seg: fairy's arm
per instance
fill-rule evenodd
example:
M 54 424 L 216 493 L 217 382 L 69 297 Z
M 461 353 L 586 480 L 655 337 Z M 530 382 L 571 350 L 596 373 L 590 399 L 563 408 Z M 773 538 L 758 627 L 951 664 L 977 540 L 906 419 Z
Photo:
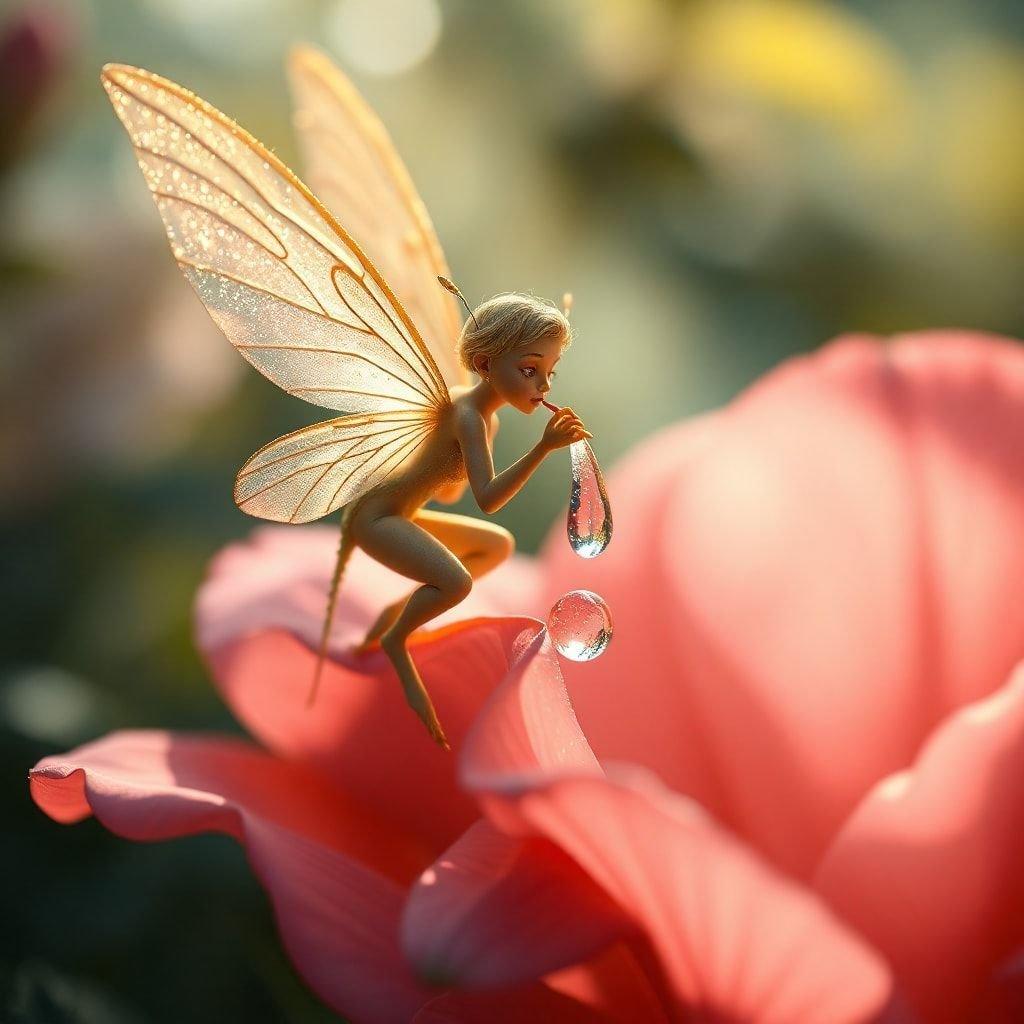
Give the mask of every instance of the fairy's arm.
M 489 515 L 504 506 L 521 488 L 550 452 L 589 435 L 571 409 L 564 408 L 553 414 L 540 441 L 515 463 L 495 476 L 489 440 L 483 419 L 473 408 L 460 408 L 456 421 L 456 431 L 462 450 L 469 483 L 480 508 Z

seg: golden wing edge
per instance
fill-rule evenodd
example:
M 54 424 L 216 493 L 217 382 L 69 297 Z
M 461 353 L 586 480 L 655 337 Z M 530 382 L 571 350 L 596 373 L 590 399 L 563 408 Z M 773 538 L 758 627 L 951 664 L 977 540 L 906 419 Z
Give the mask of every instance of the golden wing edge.
M 264 491 L 245 497 L 240 496 L 245 476 L 265 468 L 267 464 L 252 466 L 263 455 L 278 447 L 307 435 L 313 436 L 326 429 L 340 429 L 363 425 L 391 423 L 397 425 L 394 429 L 406 431 L 404 435 L 389 439 L 376 449 L 358 454 L 371 456 L 393 441 L 413 438 L 413 442 L 401 461 L 413 454 L 428 437 L 436 421 L 436 414 L 428 412 L 418 415 L 400 411 L 353 414 L 315 423 L 284 434 L 266 444 L 249 456 L 237 472 L 233 490 L 233 498 L 239 510 L 253 518 L 291 525 L 301 525 L 313 522 L 362 497 L 379 481 L 372 483 L 373 471 L 368 475 L 361 489 L 341 502 L 315 514 L 303 517 L 297 515 L 314 488 L 310 488 L 305 497 L 300 500 L 293 513 L 274 516 L 257 513 L 248 508 Z M 300 456 L 300 451 L 284 456 L 285 460 Z M 283 481 L 278 480 L 263 490 L 269 490 Z M 344 455 L 333 462 L 332 468 L 344 459 Z
M 126 78 L 154 84 L 182 100 L 193 104 L 236 137 L 262 160 L 266 162 L 309 202 L 325 223 L 352 252 L 395 309 L 432 374 L 438 393 L 437 409 L 441 410 L 450 403 L 448 387 L 427 345 L 400 301 L 364 251 L 313 193 L 281 160 L 250 133 L 225 114 L 190 90 L 167 78 L 138 67 L 117 63 L 106 63 L 101 70 L 100 80 L 112 104 L 111 87 L 124 87 L 115 76 L 123 74 Z
M 298 74 L 307 73 L 318 80 L 344 109 L 348 111 L 389 173 L 426 246 L 436 276 L 452 277 L 451 272 L 428 210 L 407 167 L 384 124 L 347 75 L 321 50 L 309 44 L 294 44 L 289 51 L 287 69 L 293 80 Z M 458 304 L 450 294 L 444 293 L 444 304 L 449 322 L 450 340 L 453 345 L 461 327 L 461 318 Z M 472 381 L 467 370 L 456 360 L 455 368 L 459 384 L 466 385 Z
M 413 220 L 425 245 L 436 279 L 438 275 L 451 279 L 452 274 L 426 204 L 384 123 L 351 80 L 324 51 L 306 43 L 297 43 L 289 50 L 288 71 L 292 84 L 293 98 L 297 92 L 295 82 L 298 76 L 306 74 L 321 84 L 350 116 L 389 174 L 400 198 Z M 462 315 L 454 296 L 442 292 L 449 342 L 454 345 L 462 328 Z M 456 358 L 454 365 L 457 384 L 468 385 L 471 381 L 468 372 Z M 436 287 L 436 280 L 431 280 L 428 287 Z

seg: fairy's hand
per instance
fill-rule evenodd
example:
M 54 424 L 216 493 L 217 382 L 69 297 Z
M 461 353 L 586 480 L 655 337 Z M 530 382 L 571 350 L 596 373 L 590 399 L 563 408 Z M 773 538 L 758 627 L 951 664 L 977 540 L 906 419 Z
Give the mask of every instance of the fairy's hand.
M 576 441 L 594 436 L 586 430 L 581 420 L 569 407 L 565 406 L 552 414 L 546 426 L 540 444 L 548 452 L 566 447 Z

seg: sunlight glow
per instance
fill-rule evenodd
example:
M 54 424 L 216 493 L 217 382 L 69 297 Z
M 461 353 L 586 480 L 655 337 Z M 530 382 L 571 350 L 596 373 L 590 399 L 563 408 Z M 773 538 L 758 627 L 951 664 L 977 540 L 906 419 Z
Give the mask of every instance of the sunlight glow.
M 341 55 L 344 64 L 376 75 L 394 75 L 409 70 L 425 59 L 435 49 L 441 33 L 441 14 L 436 0 L 339 0 L 325 20 L 325 35 L 332 48 Z

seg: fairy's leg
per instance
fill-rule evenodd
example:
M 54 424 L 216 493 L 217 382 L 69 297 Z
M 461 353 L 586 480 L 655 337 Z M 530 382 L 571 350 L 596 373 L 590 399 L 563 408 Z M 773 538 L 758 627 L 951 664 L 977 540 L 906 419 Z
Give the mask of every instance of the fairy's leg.
M 510 557 L 514 549 L 514 539 L 511 533 L 496 524 L 466 516 L 430 510 L 418 510 L 411 521 L 437 539 L 460 560 L 475 581 Z M 375 648 L 379 639 L 398 618 L 408 599 L 404 597 L 383 610 L 356 650 L 361 654 Z
M 356 653 L 365 653 L 379 646 L 379 639 L 388 628 L 394 623 L 408 599 L 412 595 L 408 595 L 385 607 L 368 631 L 363 639 L 355 648 Z
M 409 704 L 423 720 L 434 739 L 447 750 L 448 744 L 429 696 L 406 648 L 406 640 L 413 630 L 464 599 L 472 589 L 472 577 L 453 553 L 427 531 L 402 517 L 388 515 L 373 519 L 361 520 L 357 539 L 360 547 L 373 558 L 404 576 L 424 583 L 409 598 L 397 619 L 381 638 L 381 645 L 395 668 Z
M 509 531 L 496 524 L 471 517 L 431 510 L 418 510 L 412 521 L 427 531 L 455 554 L 469 572 L 475 581 L 508 559 L 515 550 L 514 537 Z

